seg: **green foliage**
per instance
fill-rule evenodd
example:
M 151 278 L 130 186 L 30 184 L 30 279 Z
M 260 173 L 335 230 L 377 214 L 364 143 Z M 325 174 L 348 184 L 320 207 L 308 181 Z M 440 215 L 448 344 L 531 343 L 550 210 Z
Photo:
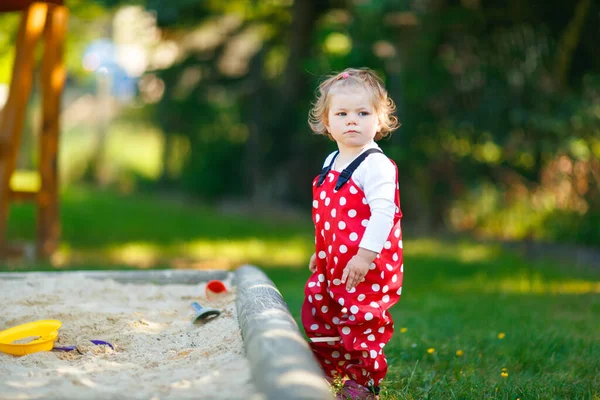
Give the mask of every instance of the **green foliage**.
M 566 236 L 564 229 L 575 229 L 567 235 L 579 243 L 599 245 L 592 220 L 600 213 L 600 165 L 600 94 L 599 61 L 593 45 L 600 33 L 592 17 L 600 12 L 598 4 L 585 0 L 557 5 L 537 0 L 514 6 L 495 6 L 483 2 L 335 1 L 303 2 L 283 0 L 262 1 L 104 0 L 90 3 L 80 0 L 71 2 L 72 22 L 69 32 L 67 62 L 72 78 L 89 85 L 81 66 L 82 51 L 92 38 L 107 36 L 110 16 L 122 5 L 139 4 L 155 14 L 166 43 L 175 43 L 179 54 L 172 64 L 146 74 L 166 88 L 159 102 L 145 105 L 142 114 L 165 135 L 160 174 L 152 175 L 158 189 L 168 180 L 171 188 L 212 200 L 234 197 L 253 197 L 269 188 L 266 198 L 273 203 L 309 204 L 309 182 L 334 144 L 310 134 L 306 118 L 315 90 L 323 75 L 349 67 L 369 66 L 381 75 L 398 107 L 402 127 L 381 145 L 399 166 L 406 219 L 425 218 L 431 229 L 473 230 L 501 237 L 553 240 Z M 0 37 L 0 80 L 5 79 L 11 57 L 10 34 Z M 168 167 L 178 142 L 190 147 L 176 158 L 177 169 Z M 16 29 L 16 19 L 0 15 L 8 33 Z M 493 196 L 493 207 L 486 203 Z
M 564 243 L 580 244 L 592 246 L 596 246 L 600 241 L 600 214 L 596 213 L 588 213 L 584 214 L 573 212 L 561 211 L 563 212 L 555 212 L 547 216 L 541 224 L 544 233 L 543 237 L 549 240 Z
M 202 146 L 196 146 L 197 151 L 194 152 L 185 165 L 181 178 L 181 186 L 186 191 L 210 199 L 220 198 L 225 195 L 234 196 L 240 196 L 244 194 L 246 188 L 244 172 L 241 168 L 239 160 L 244 157 L 244 147 L 240 144 L 233 144 L 225 139 L 217 139 Z

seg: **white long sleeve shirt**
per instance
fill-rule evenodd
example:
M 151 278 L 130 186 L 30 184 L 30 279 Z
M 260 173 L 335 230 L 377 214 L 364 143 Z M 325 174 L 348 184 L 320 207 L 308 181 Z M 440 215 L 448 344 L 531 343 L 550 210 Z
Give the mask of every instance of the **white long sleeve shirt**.
M 394 165 L 384 153 L 373 153 L 368 156 L 357 168 L 352 175 L 352 179 L 363 191 L 371 211 L 371 215 L 363 237 L 360 242 L 359 247 L 378 253 L 382 250 L 392 228 L 396 208 L 395 201 L 395 192 L 397 188 L 396 177 L 396 170 Z M 353 160 L 344 165 L 337 165 L 337 160 L 332 169 L 339 172 L 348 166 Z M 328 167 L 337 151 L 331 153 L 324 162 L 324 167 Z M 362 151 L 374 148 L 379 149 L 377 143 L 373 142 Z

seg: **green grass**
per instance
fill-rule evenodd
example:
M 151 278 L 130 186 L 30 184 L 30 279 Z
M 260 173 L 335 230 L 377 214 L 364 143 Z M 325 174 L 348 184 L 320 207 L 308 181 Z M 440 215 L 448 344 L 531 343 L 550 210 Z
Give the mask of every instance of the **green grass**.
M 452 243 L 431 239 L 410 239 L 410 226 L 404 226 L 405 274 L 402 299 L 392 310 L 397 332 L 386 348 L 390 369 L 383 388 L 383 399 L 600 399 L 600 272 L 581 272 L 553 265 L 527 262 L 496 247 L 461 241 Z M 82 189 L 70 189 L 64 195 L 62 210 L 64 244 L 53 264 L 9 264 L 0 266 L 0 270 L 66 269 L 94 268 L 177 267 L 176 259 L 205 260 L 201 267 L 230 265 L 251 262 L 262 267 L 279 288 L 297 321 L 303 298 L 303 285 L 309 274 L 306 266 L 314 240 L 309 219 L 277 221 L 264 215 L 249 217 L 220 215 L 212 207 L 181 205 L 175 202 L 140 196 L 124 196 Z M 12 237 L 33 237 L 33 210 L 24 205 L 13 209 L 9 230 Z
M 285 265 L 303 262 L 311 247 L 306 233 L 311 231 L 310 218 L 289 218 L 277 220 L 268 217 L 268 211 L 249 217 L 230 215 L 220 215 L 211 207 L 200 205 L 191 205 L 175 200 L 165 200 L 139 195 L 116 195 L 110 192 L 92 191 L 81 188 L 72 188 L 63 193 L 61 210 L 62 232 L 62 243 L 54 259 L 54 265 L 71 265 L 75 263 L 82 266 L 114 264 L 144 267 L 166 267 L 176 265 L 188 266 L 191 261 L 209 266 L 229 267 L 244 262 L 252 262 L 264 265 Z M 17 205 L 12 207 L 9 222 L 8 236 L 13 240 L 34 237 L 35 221 L 34 208 L 30 205 Z
M 597 399 L 600 394 L 600 285 L 597 280 L 575 279 L 565 274 L 535 269 L 507 255 L 469 263 L 461 259 L 460 252 L 454 257 L 436 257 L 435 253 L 427 255 L 410 251 L 411 241 L 405 239 L 405 274 L 402 299 L 391 311 L 397 331 L 385 350 L 391 368 L 384 386 L 383 399 Z M 309 276 L 305 270 L 269 271 L 298 321 L 303 297 L 297 286 Z M 452 247 L 444 243 L 437 243 L 442 248 Z M 501 377 L 504 367 L 509 376 Z

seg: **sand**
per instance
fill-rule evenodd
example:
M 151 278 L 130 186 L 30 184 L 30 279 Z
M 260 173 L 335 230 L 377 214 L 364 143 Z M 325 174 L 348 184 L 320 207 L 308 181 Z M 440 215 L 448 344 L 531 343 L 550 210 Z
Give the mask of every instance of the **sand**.
M 95 280 L 74 276 L 67 279 L 47 278 L 28 278 L 24 280 L 0 280 L 0 300 L 3 306 L 0 316 L 0 331 L 27 322 L 43 319 L 58 319 L 63 323 L 55 346 L 77 345 L 77 350 L 69 352 L 40 352 L 20 357 L 0 353 L 0 399 L 183 399 L 190 398 L 213 399 L 259 399 L 251 379 L 237 318 L 233 289 L 226 298 L 210 301 L 204 297 L 205 285 L 166 285 L 118 283 L 112 280 Z M 204 324 L 191 324 L 194 312 L 190 306 L 191 301 L 221 309 L 221 315 Z M 109 341 L 115 348 L 93 345 L 89 340 Z

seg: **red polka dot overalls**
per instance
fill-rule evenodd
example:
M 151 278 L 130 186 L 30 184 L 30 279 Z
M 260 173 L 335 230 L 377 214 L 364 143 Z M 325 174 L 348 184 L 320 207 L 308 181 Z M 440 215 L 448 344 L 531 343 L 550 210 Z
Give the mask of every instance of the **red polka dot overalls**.
M 309 279 L 305 287 L 305 299 L 302 308 L 302 322 L 307 335 L 311 340 L 310 345 L 327 376 L 347 375 L 364 386 L 379 385 L 387 371 L 387 362 L 382 349 L 391 338 L 393 331 L 393 321 L 386 311 L 399 300 L 402 291 L 403 265 L 401 215 L 398 189 L 395 196 L 396 211 L 393 226 L 383 249 L 371 265 L 364 281 L 348 292 L 341 282 L 343 271 L 349 261 L 357 252 L 371 214 L 364 193 L 351 178 L 352 173 L 369 154 L 381 150 L 371 149 L 361 154 L 341 173 L 331 170 L 335 157 L 313 182 L 313 219 L 316 237 L 316 271 Z

